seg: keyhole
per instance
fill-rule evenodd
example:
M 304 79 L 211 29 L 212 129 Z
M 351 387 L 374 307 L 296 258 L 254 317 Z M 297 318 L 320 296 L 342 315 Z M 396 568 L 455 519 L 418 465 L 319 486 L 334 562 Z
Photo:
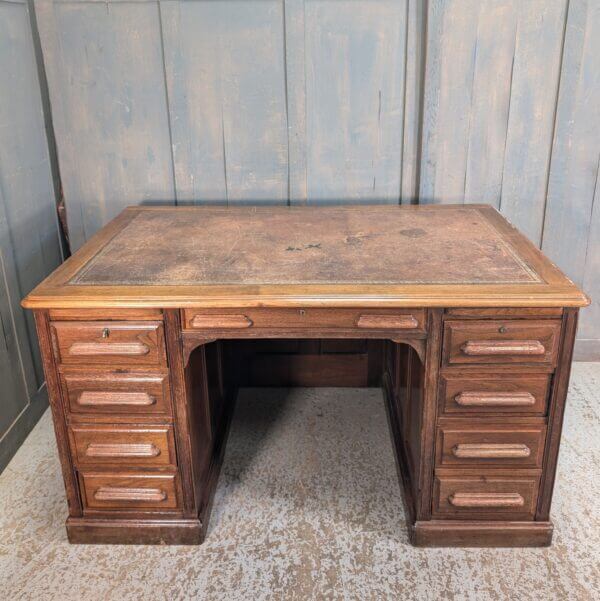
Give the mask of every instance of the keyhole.
M 506 332 L 506 328 L 505 326 L 501 326 L 498 331 L 500 332 L 498 333 L 502 333 L 502 334 Z
M 108 328 L 104 328 L 102 333 L 102 337 L 104 338 L 108 338 L 110 333 L 110 330 Z
M 305 311 L 304 309 L 300 309 L 299 312 L 300 315 L 303 316 L 304 316 L 306 312 Z

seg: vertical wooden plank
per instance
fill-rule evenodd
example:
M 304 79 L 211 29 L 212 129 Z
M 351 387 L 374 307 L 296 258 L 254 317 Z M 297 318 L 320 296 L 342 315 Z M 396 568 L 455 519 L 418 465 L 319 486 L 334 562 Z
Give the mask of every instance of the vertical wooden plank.
M 305 34 L 305 0 L 284 0 L 285 18 L 286 93 L 288 124 L 289 169 L 289 204 L 305 204 L 308 198 L 307 193 L 307 159 L 306 136 L 306 71 L 304 46 Z
M 496 206 L 536 243 L 540 243 L 563 38 L 566 2 L 526 3 L 509 0 L 482 2 L 468 0 L 432 1 L 429 10 L 420 192 L 422 202 L 486 202 Z
M 165 48 L 165 63 L 169 93 L 178 199 L 185 202 L 288 202 L 288 160 L 283 27 L 284 23 L 283 4 L 280 0 L 226 0 L 219 2 L 197 0 L 189 2 L 161 2 Z
M 26 338 L 24 334 L 24 321 L 21 316 L 19 332 L 14 317 L 13 299 L 10 293 L 11 288 L 18 288 L 16 267 L 15 267 L 9 227 L 6 215 L 6 203 L 3 192 L 2 180 L 0 178 L 0 442 L 14 425 L 29 403 L 30 397 L 37 389 L 36 381 L 30 354 L 24 356 L 25 362 L 21 361 L 19 341 L 22 345 Z M 8 3 L 0 3 L 0 36 L 7 22 L 5 8 Z M 2 458 L 6 451 L 0 446 L 0 472 L 3 466 Z M 25 6 L 14 3 L 15 10 L 23 10 Z M 6 454 L 11 454 L 12 449 Z
M 307 194 L 308 202 L 379 202 L 398 203 L 400 198 L 400 166 L 403 135 L 403 106 L 406 22 L 406 2 L 383 0 L 366 2 L 319 0 L 306 0 L 304 7 L 304 47 L 291 49 L 287 52 L 303 52 L 306 71 L 306 142 Z M 300 83 L 288 78 L 288 97 Z
M 420 0 L 407 0 L 407 19 L 404 94 L 404 123 L 401 165 L 401 203 L 406 204 L 414 204 L 418 203 L 419 187 L 419 178 L 422 126 L 422 107 L 425 70 L 425 58 L 427 15 L 427 7 L 428 3 Z
M 29 402 L 29 396 L 25 387 L 24 372 L 19 360 L 19 351 L 11 317 L 11 310 L 2 248 L 0 245 L 0 383 L 0 439 L 11 427 L 20 414 L 27 406 Z M 0 221 L 0 237 L 8 234 Z
M 439 50 L 439 41 L 442 35 L 443 13 L 442 0 L 428 0 L 427 9 L 427 26 L 425 31 L 426 37 L 425 43 L 426 55 L 424 63 L 423 105 L 422 114 L 421 149 L 419 181 L 419 204 L 426 204 L 435 202 L 436 149 L 438 141 L 436 125 L 438 120 L 441 64 L 441 54 Z
M 499 209 L 500 205 L 506 138 L 507 134 L 517 31 L 518 1 L 511 1 L 492 4 L 481 11 L 475 53 L 475 61 L 467 143 L 467 151 L 464 191 L 464 203 L 488 203 Z
M 600 210 L 598 206 L 598 184 L 600 161 L 600 71 L 597 66 L 600 53 L 600 39 L 597 34 L 600 27 L 600 4 L 579 0 L 571 0 L 569 7 L 550 174 L 542 250 L 579 285 L 583 285 L 592 299 L 592 307 L 582 310 L 578 338 L 587 341 L 582 345 L 589 346 L 596 340 L 597 354 L 600 354 L 600 288 L 598 283 L 600 270 L 600 244 L 598 232 L 600 228 Z
M 172 141 L 175 181 L 179 203 L 183 204 L 206 201 L 225 204 L 227 200 L 226 169 L 223 148 L 223 124 L 220 104 L 219 71 L 215 58 L 218 51 L 209 42 L 203 42 L 203 37 L 191 38 L 198 44 L 204 44 L 204 48 L 184 50 L 181 29 L 181 13 L 182 3 L 177 1 L 160 3 L 165 60 L 165 69 L 169 98 L 169 108 L 172 131 Z M 200 76 L 200 82 L 195 82 L 199 74 L 198 63 L 201 59 L 206 62 Z M 188 64 L 193 74 L 188 73 Z
M 17 354 L 21 355 L 29 394 L 33 395 L 44 381 L 32 316 L 24 313 L 20 306 L 20 299 L 61 262 L 53 185 L 42 111 L 42 105 L 27 3 L 0 1 L 0 120 L 0 219 L 3 232 L 0 242 L 9 312 L 9 324 L 17 339 Z
M 475 0 L 433 0 L 429 6 L 423 130 L 420 196 L 420 201 L 424 203 L 436 202 L 449 203 L 463 202 L 464 197 L 468 133 L 470 121 L 471 99 L 473 88 L 479 14 L 484 8 L 484 4 Z
M 513 72 L 500 208 L 503 214 L 537 245 L 541 244 L 541 238 L 544 216 L 548 171 L 553 132 L 566 14 L 566 1 L 538 3 L 520 3 L 520 7 Z
M 143 202 L 174 202 L 174 188 L 158 4 L 154 2 L 88 2 L 36 0 L 35 4 L 47 75 L 57 141 L 59 161 L 72 247 L 76 249 L 91 235 L 126 206 Z

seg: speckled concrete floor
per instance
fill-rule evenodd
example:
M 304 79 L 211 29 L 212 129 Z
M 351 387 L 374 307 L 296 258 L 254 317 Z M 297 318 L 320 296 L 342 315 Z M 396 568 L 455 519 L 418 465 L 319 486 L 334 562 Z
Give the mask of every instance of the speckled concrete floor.
M 206 543 L 199 547 L 69 546 L 63 527 L 66 507 L 49 414 L 44 417 L 0 478 L 0 599 L 114 600 L 167 599 L 237 600 L 290 599 L 471 599 L 479 601 L 489 599 L 600 599 L 600 364 L 576 364 L 570 392 L 553 514 L 556 528 L 553 547 L 544 549 L 415 549 L 408 544 L 391 446 L 381 394 L 376 390 L 342 389 L 244 390 L 239 400 Z

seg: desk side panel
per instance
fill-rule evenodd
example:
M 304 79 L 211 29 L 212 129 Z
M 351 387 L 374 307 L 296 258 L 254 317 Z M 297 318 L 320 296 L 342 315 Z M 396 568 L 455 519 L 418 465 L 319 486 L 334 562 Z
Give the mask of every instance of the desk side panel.
M 34 312 L 35 321 L 48 393 L 49 401 L 51 409 L 59 456 L 66 492 L 69 513 L 69 517 L 80 517 L 82 513 L 82 506 L 69 444 L 68 431 L 66 421 L 65 400 L 63 399 L 50 330 L 49 313 L 45 310 L 39 310 Z
M 559 351 L 558 362 L 554 378 L 549 407 L 546 445 L 540 489 L 536 520 L 546 522 L 549 518 L 550 508 L 555 480 L 560 442 L 573 355 L 578 319 L 578 309 L 567 308 L 564 312 L 562 327 L 562 333 Z

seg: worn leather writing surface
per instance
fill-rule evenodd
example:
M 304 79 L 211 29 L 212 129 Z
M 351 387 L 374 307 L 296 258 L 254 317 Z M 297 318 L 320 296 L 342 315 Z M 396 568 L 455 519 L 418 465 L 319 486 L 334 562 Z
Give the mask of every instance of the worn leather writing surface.
M 512 284 L 541 282 L 539 275 L 521 259 L 510 245 L 478 209 L 469 207 L 454 207 L 443 210 L 370 207 L 272 208 L 191 208 L 140 212 L 97 253 L 68 283 L 82 285 L 325 284 Z

